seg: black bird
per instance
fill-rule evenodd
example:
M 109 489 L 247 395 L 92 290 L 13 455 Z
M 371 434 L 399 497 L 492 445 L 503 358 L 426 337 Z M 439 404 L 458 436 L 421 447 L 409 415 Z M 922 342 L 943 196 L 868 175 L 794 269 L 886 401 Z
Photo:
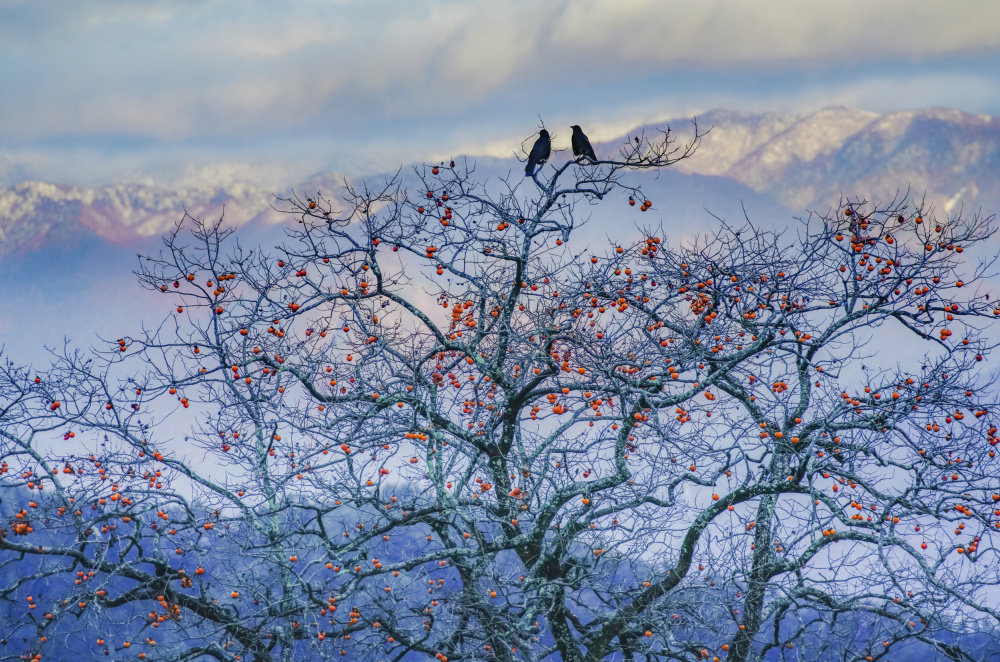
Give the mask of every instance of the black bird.
M 589 140 L 578 124 L 571 127 L 573 131 L 571 140 L 574 157 L 587 157 L 592 162 L 597 162 L 597 158 Z
M 551 151 L 551 141 L 547 130 L 542 129 L 529 154 L 527 163 L 525 169 L 525 176 L 533 176 L 535 172 L 536 167 L 546 162 L 550 155 Z

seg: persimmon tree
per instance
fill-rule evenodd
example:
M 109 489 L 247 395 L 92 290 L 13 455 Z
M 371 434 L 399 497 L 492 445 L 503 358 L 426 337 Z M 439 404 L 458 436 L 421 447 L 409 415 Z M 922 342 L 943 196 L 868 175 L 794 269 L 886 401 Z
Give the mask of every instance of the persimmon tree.
M 38 658 L 55 646 L 125 659 L 557 660 L 884 659 L 901 645 L 923 645 L 953 659 L 973 659 L 953 636 L 996 625 L 998 494 L 994 392 L 983 369 L 997 308 L 983 282 L 988 264 L 968 261 L 993 234 L 992 218 L 935 220 L 931 212 L 903 199 L 880 205 L 852 199 L 779 235 L 722 223 L 706 237 L 678 242 L 653 225 L 628 240 L 628 228 L 652 207 L 637 175 L 691 156 L 698 140 L 678 147 L 669 131 L 651 140 L 641 136 L 596 164 L 570 161 L 544 167 L 534 176 L 480 180 L 469 164 L 426 166 L 375 189 L 346 185 L 340 199 L 319 194 L 281 201 L 297 224 L 275 251 L 242 248 L 220 224 L 187 219 L 137 271 L 141 284 L 171 300 L 166 322 L 91 353 L 62 351 L 44 372 L 7 364 L 0 387 L 4 528 L 0 537 L 4 639 L 20 643 L 15 654 Z M 591 205 L 620 205 L 622 222 L 607 245 L 584 245 L 579 236 Z M 878 349 L 912 347 L 900 364 L 881 360 Z

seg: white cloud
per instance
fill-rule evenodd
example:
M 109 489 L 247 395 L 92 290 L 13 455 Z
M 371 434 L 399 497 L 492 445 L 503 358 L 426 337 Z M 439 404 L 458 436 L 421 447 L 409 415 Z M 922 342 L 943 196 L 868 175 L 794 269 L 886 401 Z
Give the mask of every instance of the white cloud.
M 666 2 L 651 0 L 580 0 L 569 4 L 552 40 L 561 46 L 584 42 L 599 51 L 637 62 L 711 64 L 813 59 L 859 60 L 885 56 L 928 56 L 982 49 L 996 49 L 1000 43 L 1000 37 L 992 27 L 1000 17 L 1000 4 L 983 0 L 956 4 L 927 1 L 897 0 L 845 0 L 823 3 L 801 0 L 677 0 Z
M 773 0 L 768 2 L 685 0 L 580 0 L 552 3 L 494 0 L 360 3 L 307 1 L 277 4 L 219 0 L 207 3 L 48 3 L 8 6 L 0 55 L 18 63 L 19 72 L 0 73 L 13 91 L 0 106 L 7 132 L 37 136 L 64 132 L 99 133 L 113 130 L 171 136 L 254 126 L 282 128 L 316 118 L 328 107 L 345 114 L 408 116 L 433 112 L 434 106 L 465 107 L 533 85 L 591 71 L 597 76 L 630 76 L 677 67 L 742 66 L 752 63 L 863 61 L 876 57 L 922 57 L 1000 48 L 1000 4 L 978 0 L 963 3 L 959 12 L 952 3 L 848 0 L 832 3 Z M 69 95 L 101 106 L 101 113 L 78 113 L 73 104 L 52 103 Z
M 150 155 L 171 145 L 178 151 L 219 151 L 216 161 L 240 161 L 235 154 L 251 144 L 289 158 L 306 150 L 309 163 L 326 158 L 334 168 L 369 171 L 428 154 L 510 154 L 509 140 L 529 134 L 540 113 L 547 123 L 584 122 L 595 141 L 640 123 L 720 106 L 750 109 L 779 104 L 779 110 L 806 110 L 838 103 L 885 111 L 894 103 L 908 106 L 940 103 L 978 112 L 1000 109 L 996 76 L 985 63 L 976 71 L 927 73 L 933 88 L 919 89 L 912 71 L 900 76 L 892 68 L 945 55 L 994 63 L 1000 55 L 1000 2 L 970 0 L 959 5 L 921 0 L 847 0 L 824 4 L 799 0 L 579 0 L 542 3 L 525 0 L 379 0 L 303 0 L 277 4 L 254 0 L 143 2 L 0 2 L 0 148 L 23 152 L 87 140 L 100 144 L 146 140 Z

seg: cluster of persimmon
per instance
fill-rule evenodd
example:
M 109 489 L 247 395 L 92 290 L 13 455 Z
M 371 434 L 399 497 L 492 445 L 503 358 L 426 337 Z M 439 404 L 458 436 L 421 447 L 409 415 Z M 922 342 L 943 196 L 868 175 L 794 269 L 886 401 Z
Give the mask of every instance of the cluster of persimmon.
M 795 268 L 759 260 L 743 267 L 693 251 L 672 251 L 649 232 L 629 249 L 612 243 L 610 254 L 580 265 L 579 282 L 544 264 L 454 292 L 458 272 L 494 262 L 501 245 L 539 225 L 520 211 L 490 220 L 477 235 L 464 187 L 434 178 L 402 210 L 419 215 L 413 227 L 353 225 L 362 236 L 342 253 L 317 245 L 265 264 L 279 269 L 261 300 L 274 305 L 254 314 L 233 303 L 232 272 L 184 266 L 168 271 L 183 302 L 200 296 L 216 336 L 194 337 L 177 345 L 184 373 L 137 393 L 178 395 L 223 383 L 217 401 L 246 416 L 204 425 L 206 447 L 246 470 L 235 488 L 210 484 L 212 497 L 255 519 L 248 502 L 281 503 L 280 512 L 350 505 L 364 513 L 365 521 L 345 520 L 316 548 L 301 545 L 310 523 L 280 531 L 279 572 L 311 584 L 304 603 L 330 621 L 330 629 L 302 618 L 302 611 L 283 619 L 310 646 L 334 637 L 357 644 L 368 626 L 385 643 L 436 653 L 429 634 L 425 643 L 407 635 L 396 618 L 375 620 L 382 600 L 405 600 L 391 579 L 419 568 L 442 572 L 466 557 L 434 551 L 414 567 L 378 550 L 396 526 L 429 525 L 428 544 L 451 524 L 463 554 L 484 541 L 513 549 L 535 525 L 536 505 L 566 472 L 567 508 L 590 517 L 568 527 L 556 516 L 544 535 L 585 530 L 587 563 L 601 564 L 616 551 L 600 531 L 619 528 L 618 488 L 641 494 L 645 472 L 654 471 L 711 492 L 712 513 L 753 538 L 764 529 L 741 505 L 739 470 L 693 448 L 670 448 L 722 421 L 730 424 L 737 409 L 760 410 L 738 427 L 741 441 L 797 460 L 806 452 L 814 506 L 832 511 L 808 530 L 827 545 L 877 529 L 921 533 L 919 509 L 878 498 L 868 490 L 855 436 L 887 434 L 889 423 L 872 423 L 876 416 L 900 416 L 932 445 L 909 455 L 949 484 L 960 480 L 972 455 L 946 456 L 936 446 L 989 413 L 979 405 L 941 404 L 931 393 L 950 378 L 946 372 L 840 388 L 814 355 L 828 340 L 807 316 L 818 304 L 798 288 Z M 199 538 L 222 536 L 229 523 L 217 509 L 203 517 L 166 505 L 163 494 L 174 494 L 171 478 L 192 469 L 129 437 L 138 452 L 107 468 L 92 455 L 92 465 L 61 470 L 87 489 L 79 507 L 64 502 L 57 513 L 77 517 L 89 536 L 99 530 L 108 546 L 150 527 L 167 553 L 189 560 Z M 975 307 L 937 294 L 966 284 L 940 275 L 897 283 L 906 216 L 879 219 L 849 206 L 821 241 L 837 255 L 825 274 L 835 286 L 817 297 L 824 313 L 846 302 L 843 283 L 920 304 L 920 312 L 934 311 L 948 324 L 933 333 L 951 349 L 969 345 L 960 317 Z M 390 280 L 379 246 L 425 258 L 426 275 L 452 276 L 427 319 L 444 323 L 415 340 L 426 343 L 408 357 L 387 322 L 397 309 L 377 308 Z M 201 591 L 203 616 L 227 594 L 242 608 L 260 598 L 259 585 L 210 583 L 202 565 L 189 576 L 183 569 L 164 571 L 181 589 L 163 590 L 147 620 L 153 629 L 180 619 L 183 604 Z M 500 441 L 480 439 L 518 405 L 518 452 L 531 457 L 534 431 L 562 426 L 578 458 L 554 455 L 516 466 Z M 969 497 L 954 505 L 955 533 L 973 537 L 957 551 L 975 559 L 981 539 L 973 523 L 1000 516 L 995 493 L 987 508 Z M 445 622 L 451 605 L 444 578 L 423 578 L 431 596 L 407 604 L 415 629 Z M 782 419 L 779 413 L 806 387 L 827 379 L 835 413 L 817 422 L 806 409 Z M 918 214 L 911 225 L 929 256 L 962 252 L 948 225 L 931 226 Z M 794 558 L 797 544 L 778 532 L 750 543 Z M 613 487 L 608 453 L 624 446 L 631 474 Z M 378 598 L 337 613 L 335 592 L 348 585 L 353 599 L 369 588 Z M 401 494 L 384 478 L 430 481 L 429 497 Z M 45 501 L 35 496 L 10 525 L 21 536 L 32 532 L 28 514 Z M 461 491 L 477 499 L 475 515 L 460 524 L 450 516 L 468 504 Z M 717 660 L 729 650 L 689 645 L 694 657 Z M 511 337 L 503 363 L 495 358 L 499 325 Z M 326 201 L 309 197 L 304 211 L 329 218 Z M 485 585 L 489 599 L 507 603 L 509 587 Z M 44 478 L 25 470 L 22 483 L 37 493 Z M 505 398 L 528 383 L 538 386 L 519 403 Z M 800 373 L 781 365 L 781 351 L 798 356 Z M 850 513 L 850 533 L 842 535 L 829 523 Z M 430 169 L 433 177 L 453 177 L 455 162 Z M 326 567 L 324 589 L 312 592 L 315 569 Z M 651 638 L 657 628 L 642 620 L 632 633 Z M 857 315 L 881 305 L 874 297 L 857 302 Z M 745 360 L 761 343 L 770 343 L 767 358 Z M 96 587 L 94 571 L 77 576 L 78 585 Z M 629 196 L 629 204 L 652 208 L 646 196 Z M 807 484 L 788 470 L 789 489 Z M 535 244 L 563 246 L 564 240 L 541 238 Z M 995 425 L 985 437 L 992 448 L 998 441 Z M 152 284 L 169 292 L 170 277 Z M 95 601 L 107 604 L 103 587 Z

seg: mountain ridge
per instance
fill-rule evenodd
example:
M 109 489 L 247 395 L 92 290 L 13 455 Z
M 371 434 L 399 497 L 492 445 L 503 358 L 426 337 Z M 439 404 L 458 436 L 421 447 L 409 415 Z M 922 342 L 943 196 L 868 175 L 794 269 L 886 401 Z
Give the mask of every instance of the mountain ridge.
M 992 212 L 1000 207 L 1000 119 L 951 109 L 932 108 L 883 114 L 842 107 L 829 107 L 809 114 L 747 113 L 722 109 L 710 111 L 697 118 L 701 131 L 710 128 L 695 155 L 672 168 L 676 173 L 719 178 L 719 195 L 733 191 L 722 180 L 732 180 L 795 212 L 832 206 L 844 195 L 883 200 L 909 190 L 948 215 L 960 209 Z M 224 216 L 234 226 L 281 223 L 282 215 L 271 207 L 276 192 L 250 181 L 234 181 L 224 186 L 203 185 L 174 188 L 139 182 L 90 187 L 41 182 L 24 182 L 0 189 L 0 257 L 43 250 L 56 237 L 89 234 L 122 246 L 139 246 L 173 228 L 185 212 L 202 217 Z M 296 184 L 295 188 L 330 185 L 344 177 L 333 173 L 319 173 Z M 627 136 L 595 145 L 599 154 L 615 153 Z M 656 130 L 651 125 L 630 130 L 629 135 Z M 681 129 L 677 141 L 691 138 Z

